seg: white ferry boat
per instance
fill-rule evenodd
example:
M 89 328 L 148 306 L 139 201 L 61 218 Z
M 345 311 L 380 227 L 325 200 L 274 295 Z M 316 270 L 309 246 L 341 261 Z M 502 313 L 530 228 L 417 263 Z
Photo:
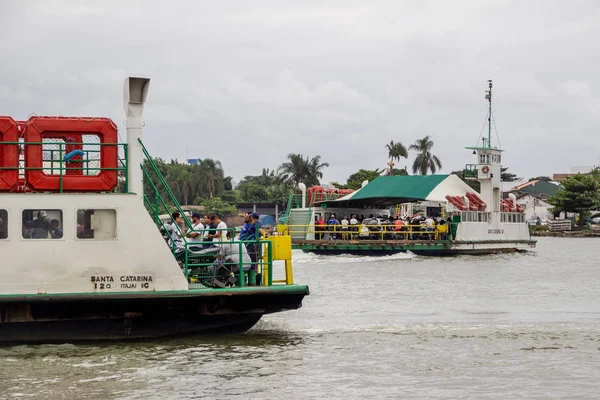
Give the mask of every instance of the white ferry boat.
M 289 231 L 293 239 L 293 247 L 304 251 L 325 254 L 341 254 L 384 255 L 408 251 L 424 255 L 484 254 L 529 250 L 535 247 L 536 241 L 531 239 L 523 210 L 517 203 L 514 194 L 503 200 L 501 185 L 501 175 L 502 149 L 491 146 L 491 100 L 492 82 L 489 80 L 489 89 L 485 95 L 489 103 L 488 126 L 488 135 L 482 139 L 482 146 L 466 147 L 475 155 L 477 163 L 465 165 L 465 177 L 480 182 L 480 192 L 476 191 L 455 175 L 380 176 L 370 182 L 364 182 L 360 189 L 350 192 L 318 187 L 307 188 L 301 184 L 302 195 L 291 195 L 284 220 L 287 225 L 279 229 Z M 418 215 L 412 212 L 418 208 L 422 210 Z M 345 216 L 347 223 L 340 223 Z
M 0 264 L 0 343 L 49 342 L 67 342 L 81 340 L 133 339 L 214 332 L 240 332 L 248 330 L 265 314 L 297 309 L 309 291 L 307 286 L 293 284 L 290 236 L 280 236 L 251 243 L 258 249 L 251 264 L 241 256 L 247 243 L 236 241 L 222 242 L 216 246 L 210 243 L 185 243 L 184 250 L 171 248 L 165 241 L 158 228 L 171 229 L 158 216 L 176 209 L 184 214 L 143 145 L 142 138 L 142 113 L 149 86 L 149 78 L 126 78 L 124 88 L 124 105 L 126 113 L 127 143 L 119 143 L 116 125 L 108 118 L 32 117 L 25 121 L 16 121 L 9 117 L 0 117 L 0 250 L 3 260 Z M 194 231 L 186 215 L 185 226 L 177 229 Z M 234 251 L 224 255 L 225 246 Z M 278 259 L 283 265 L 278 273 Z

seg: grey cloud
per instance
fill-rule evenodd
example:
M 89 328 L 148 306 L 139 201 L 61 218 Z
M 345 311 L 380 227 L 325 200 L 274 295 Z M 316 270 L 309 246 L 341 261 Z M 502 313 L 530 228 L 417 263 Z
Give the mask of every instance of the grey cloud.
M 600 57 L 593 43 L 599 35 L 600 6 L 594 1 L 567 3 L 560 1 L 474 1 L 440 2 L 358 1 L 302 2 L 276 1 L 184 2 L 129 1 L 125 2 L 7 2 L 0 15 L 0 113 L 23 119 L 30 114 L 106 115 L 122 126 L 121 84 L 126 75 L 143 75 L 153 78 L 146 113 L 145 140 L 153 155 L 165 158 L 204 157 L 220 158 L 227 172 L 238 180 L 245 174 L 259 173 L 262 166 L 277 167 L 289 152 L 319 155 L 332 165 L 325 172 L 325 180 L 343 180 L 359 168 L 385 167 L 386 157 L 384 145 L 392 139 L 408 145 L 428 133 L 435 142 L 434 152 L 442 159 L 446 173 L 474 160 L 463 147 L 475 144 L 482 128 L 487 105 L 483 97 L 487 79 L 494 79 L 495 118 L 502 146 L 507 150 L 504 160 L 513 172 L 526 177 L 568 171 L 571 165 L 598 164 L 598 131 L 600 120 L 597 67 Z M 399 164 L 410 166 L 412 158 Z

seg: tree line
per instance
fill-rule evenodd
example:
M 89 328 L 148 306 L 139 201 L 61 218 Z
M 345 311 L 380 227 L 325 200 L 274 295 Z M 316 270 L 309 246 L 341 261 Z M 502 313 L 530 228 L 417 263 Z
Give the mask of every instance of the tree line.
M 236 204 L 244 202 L 275 202 L 285 206 L 290 194 L 295 193 L 300 182 L 304 183 L 308 187 L 319 184 L 323 176 L 323 170 L 330 165 L 318 155 L 311 157 L 291 152 L 277 169 L 263 168 L 260 175 L 246 175 L 234 189 L 231 176 L 227 176 L 220 161 L 208 158 L 198 159 L 196 164 L 181 163 L 176 160 L 165 161 L 159 158 L 154 159 L 154 163 L 172 192 L 176 201 L 183 205 L 203 205 L 207 210 L 224 215 L 231 215 L 236 213 Z M 429 173 L 434 174 L 442 168 L 442 162 L 432 151 L 434 144 L 430 136 L 425 136 L 406 148 L 401 142 L 392 141 L 384 146 L 388 154 L 388 169 L 360 169 L 348 177 L 345 183 L 333 183 L 338 188 L 358 189 L 365 180 L 370 181 L 381 175 L 408 175 L 408 170 L 394 168 L 395 163 L 408 156 L 410 151 L 416 152 L 411 170 L 413 174 L 425 175 Z M 554 206 L 554 212 L 576 212 L 584 215 L 591 210 L 600 209 L 600 168 L 595 168 L 590 174 L 567 178 L 561 185 L 562 189 L 548 201 Z M 475 190 L 480 191 L 479 182 L 465 178 L 468 172 L 464 169 L 452 171 Z M 508 167 L 502 167 L 501 181 L 512 182 L 520 180 L 517 175 L 508 171 Z M 153 196 L 154 191 L 148 178 L 143 185 L 146 196 Z M 158 191 L 164 199 L 168 198 L 166 191 L 157 186 Z M 151 168 L 146 168 L 152 181 L 159 177 L 154 176 Z M 550 179 L 545 176 L 531 179 Z

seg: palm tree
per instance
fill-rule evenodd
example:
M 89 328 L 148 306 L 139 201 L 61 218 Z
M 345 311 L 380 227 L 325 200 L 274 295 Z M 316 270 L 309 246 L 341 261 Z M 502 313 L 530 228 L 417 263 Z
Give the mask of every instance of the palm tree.
M 208 158 L 199 161 L 199 168 L 200 172 L 199 181 L 199 193 L 206 193 L 208 200 L 215 196 L 216 192 L 223 190 L 224 180 L 225 179 L 223 169 L 220 161 L 216 161 Z
M 322 169 L 330 165 L 327 163 L 321 163 L 321 157 L 318 155 L 309 160 L 307 156 L 307 174 L 305 183 L 307 186 L 318 185 L 320 180 L 323 176 Z
M 423 138 L 418 140 L 408 148 L 411 150 L 416 150 L 418 153 L 413 163 L 412 170 L 414 174 L 419 173 L 422 175 L 426 175 L 430 170 L 432 174 L 435 174 L 437 170 L 442 168 L 442 164 L 438 157 L 432 154 L 431 150 L 434 144 L 430 139 L 429 134 Z
M 278 169 L 278 171 L 282 178 L 289 183 L 294 187 L 297 187 L 298 183 L 302 182 L 306 176 L 306 172 L 305 163 L 302 154 L 296 154 L 290 153 L 287 157 L 289 161 L 281 164 Z
M 391 161 L 395 161 L 393 160 L 399 161 L 401 157 L 407 158 L 408 157 L 408 153 L 406 148 L 403 144 L 399 143 L 394 143 L 393 139 L 389 144 L 385 145 L 388 150 L 388 154 Z
M 289 161 L 280 165 L 278 170 L 281 177 L 295 188 L 301 182 L 305 183 L 308 186 L 318 184 L 323 175 L 321 170 L 330 165 L 327 163 L 321 163 L 321 157 L 318 155 L 310 159 L 307 155 L 306 159 L 300 154 L 289 154 L 287 158 Z

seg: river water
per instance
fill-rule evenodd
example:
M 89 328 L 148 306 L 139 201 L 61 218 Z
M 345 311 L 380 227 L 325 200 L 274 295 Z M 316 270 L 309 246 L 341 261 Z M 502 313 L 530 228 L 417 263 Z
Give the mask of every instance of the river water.
M 94 345 L 43 345 L 0 348 L 0 398 L 85 399 L 192 399 L 197 398 L 276 399 L 456 398 L 597 399 L 600 395 L 600 287 L 599 240 L 592 239 L 540 238 L 536 251 L 530 254 L 429 258 L 403 254 L 389 257 L 319 256 L 294 252 L 295 282 L 310 284 L 311 293 L 300 310 L 267 316 L 256 327 L 242 335 Z

